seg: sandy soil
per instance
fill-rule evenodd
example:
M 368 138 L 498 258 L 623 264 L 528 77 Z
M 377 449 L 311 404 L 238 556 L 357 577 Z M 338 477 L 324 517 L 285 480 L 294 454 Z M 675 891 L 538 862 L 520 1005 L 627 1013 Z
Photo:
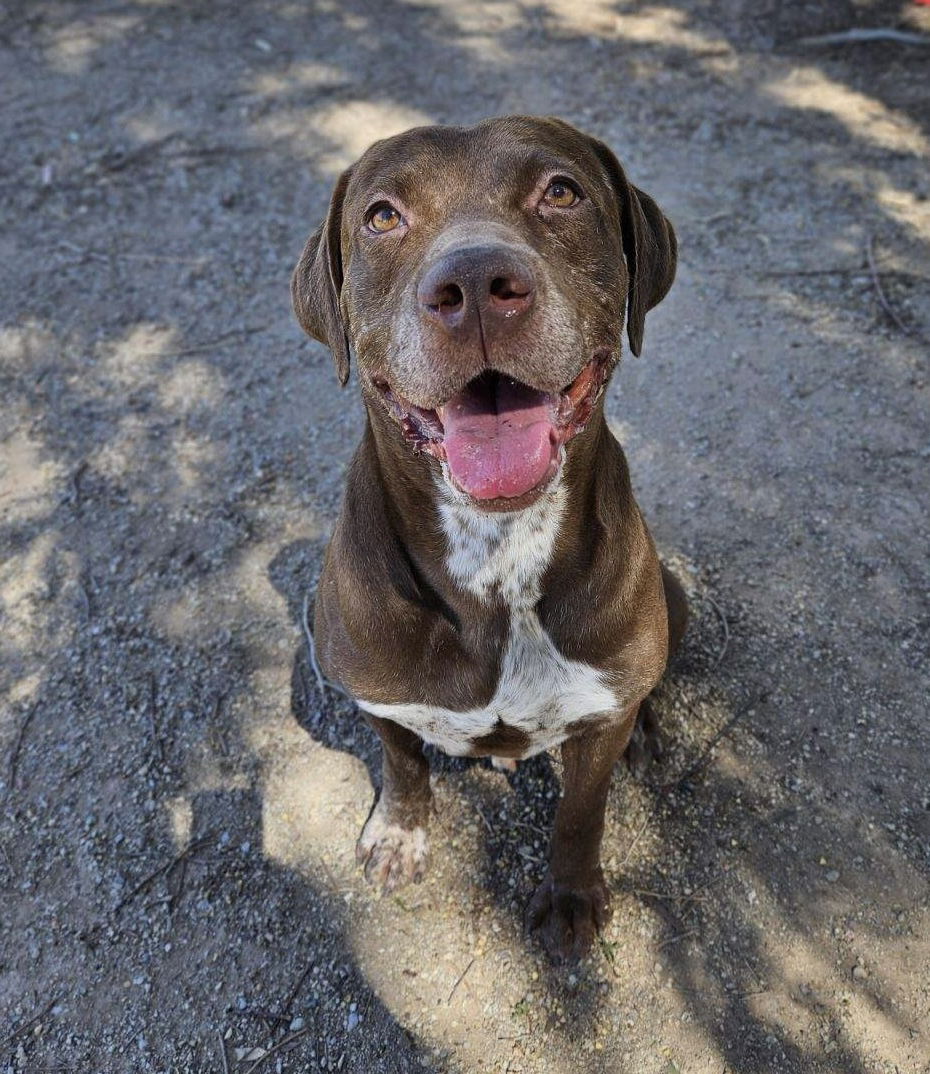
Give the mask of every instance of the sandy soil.
M 930 790 L 928 786 L 928 360 L 930 324 L 930 47 L 902 43 L 808 44 L 801 39 L 858 25 L 930 33 L 930 10 L 910 3 L 620 2 L 265 0 L 250 4 L 8 3 L 0 11 L 0 624 L 0 1072 L 626 1072 L 646 1074 L 930 1072 Z M 683 256 L 676 288 L 648 323 L 644 358 L 626 360 L 607 401 L 657 541 L 689 582 L 695 623 L 660 704 L 669 752 L 644 782 L 617 771 L 605 848 L 616 914 L 596 953 L 573 971 L 554 972 L 520 932 L 522 907 L 541 872 L 557 784 L 555 762 L 540 757 L 509 778 L 483 765 L 437 760 L 433 868 L 427 882 L 394 898 L 377 898 L 356 872 L 352 846 L 379 777 L 375 741 L 348 705 L 314 693 L 300 623 L 361 421 L 355 391 L 339 392 L 327 352 L 303 339 L 289 311 L 288 273 L 340 170 L 374 138 L 421 121 L 461 122 L 511 110 L 559 114 L 607 139 L 676 223 Z

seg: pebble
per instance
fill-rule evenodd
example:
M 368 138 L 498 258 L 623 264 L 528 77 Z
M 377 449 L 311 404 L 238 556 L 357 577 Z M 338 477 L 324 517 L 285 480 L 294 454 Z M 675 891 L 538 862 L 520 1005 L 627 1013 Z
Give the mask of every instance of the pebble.
M 852 977 L 857 980 L 865 980 L 869 977 L 868 970 L 863 966 L 857 963 L 852 970 Z
M 826 880 L 831 883 L 835 883 L 839 879 L 840 873 L 834 869 L 830 870 L 826 873 Z

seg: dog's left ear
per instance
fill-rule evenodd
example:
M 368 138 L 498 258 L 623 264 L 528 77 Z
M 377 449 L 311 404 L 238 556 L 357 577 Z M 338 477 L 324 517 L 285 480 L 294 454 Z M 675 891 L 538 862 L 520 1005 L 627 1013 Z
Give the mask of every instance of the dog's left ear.
M 344 386 L 349 378 L 350 360 L 349 343 L 340 307 L 340 299 L 343 282 L 341 231 L 343 202 L 352 171 L 348 168 L 340 177 L 332 195 L 326 219 L 309 238 L 291 278 L 291 292 L 293 308 L 300 325 L 310 336 L 327 345 L 331 349 L 340 383 Z
M 665 297 L 674 280 L 677 262 L 677 239 L 671 224 L 651 197 L 631 184 L 615 155 L 604 143 L 596 142 L 596 151 L 607 171 L 618 198 L 622 244 L 629 275 L 629 287 L 627 301 L 627 333 L 632 353 L 639 357 L 643 342 L 645 314 Z

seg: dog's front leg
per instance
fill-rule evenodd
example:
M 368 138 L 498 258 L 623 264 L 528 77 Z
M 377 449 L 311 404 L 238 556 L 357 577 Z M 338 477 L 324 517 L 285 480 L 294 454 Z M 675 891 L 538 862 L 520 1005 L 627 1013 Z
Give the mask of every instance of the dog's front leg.
M 408 882 L 421 880 L 425 872 L 428 854 L 427 826 L 431 801 L 428 761 L 423 753 L 423 743 L 417 735 L 390 720 L 368 715 L 367 719 L 382 741 L 382 789 L 378 800 L 363 829 L 356 848 L 357 859 L 364 865 L 366 879 L 390 892 Z
M 569 739 L 562 745 L 563 770 L 563 794 L 557 810 L 551 844 L 549 869 L 527 908 L 527 926 L 532 931 L 538 929 L 544 946 L 553 959 L 560 962 L 579 958 L 588 951 L 597 933 L 609 921 L 610 899 L 600 864 L 600 851 L 607 795 L 615 763 L 625 750 L 635 725 L 639 706 L 637 702 L 624 713 L 621 719 Z

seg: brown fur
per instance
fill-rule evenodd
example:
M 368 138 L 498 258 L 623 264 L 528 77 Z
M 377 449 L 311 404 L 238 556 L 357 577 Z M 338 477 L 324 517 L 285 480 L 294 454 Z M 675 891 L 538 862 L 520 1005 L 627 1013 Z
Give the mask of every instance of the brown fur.
M 327 219 L 309 239 L 291 281 L 295 310 L 303 328 L 332 348 L 340 380 L 348 377 L 350 348 L 355 351 L 368 415 L 364 435 L 349 472 L 345 502 L 326 554 L 316 605 L 315 636 L 321 664 L 328 675 L 368 702 L 418 702 L 459 711 L 485 706 L 494 693 L 510 625 L 508 608 L 498 597 L 484 603 L 455 584 L 446 567 L 446 547 L 437 507 L 438 462 L 413 452 L 375 389 L 380 378 L 418 407 L 435 408 L 489 367 L 544 391 L 559 391 L 572 382 L 596 351 L 617 360 L 624 321 L 633 353 L 641 349 L 646 312 L 665 296 L 675 274 L 675 232 L 651 198 L 630 184 L 610 149 L 559 120 L 512 116 L 467 128 L 423 127 L 376 144 L 338 181 Z M 607 914 L 608 900 L 598 860 L 610 771 L 632 737 L 640 704 L 657 682 L 687 622 L 684 594 L 659 560 L 633 496 L 625 455 L 607 427 L 599 401 L 584 431 L 568 443 L 562 478 L 569 500 L 536 610 L 553 643 L 564 655 L 599 669 L 635 703 L 581 724 L 563 745 L 564 789 L 554 828 L 549 871 L 531 905 L 528 918 L 555 957 L 574 957 L 587 948 Z M 463 319 L 454 326 L 426 313 L 417 285 L 449 252 L 516 265 L 534 287 L 534 301 L 518 320 Z M 389 823 L 407 831 L 425 825 L 430 789 L 418 737 L 388 720 L 371 718 L 386 748 L 382 802 Z M 578 179 L 586 195 L 571 212 L 552 212 L 535 198 L 553 173 Z M 522 755 L 527 734 L 503 722 L 473 743 L 476 754 Z M 405 222 L 401 234 L 371 235 L 365 211 L 381 200 L 401 207 Z M 365 852 L 391 884 L 404 877 L 392 843 Z

